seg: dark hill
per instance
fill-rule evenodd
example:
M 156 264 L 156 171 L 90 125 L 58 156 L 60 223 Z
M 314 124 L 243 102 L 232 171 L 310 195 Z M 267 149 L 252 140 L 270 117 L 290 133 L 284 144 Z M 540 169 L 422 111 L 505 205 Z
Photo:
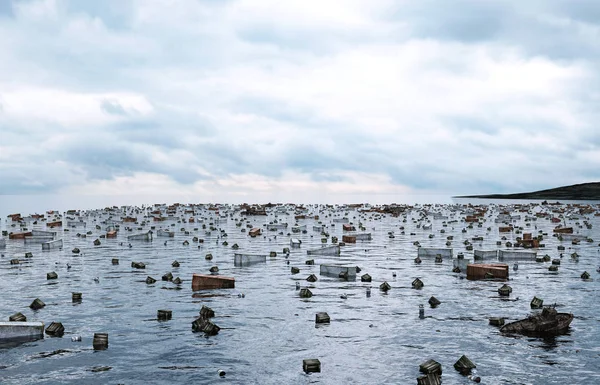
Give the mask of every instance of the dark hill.
M 590 183 L 585 183 L 537 191 L 524 193 L 504 194 L 475 195 L 465 196 L 458 196 L 454 198 L 474 198 L 497 199 L 532 199 L 555 200 L 600 200 L 600 182 L 592 182 Z

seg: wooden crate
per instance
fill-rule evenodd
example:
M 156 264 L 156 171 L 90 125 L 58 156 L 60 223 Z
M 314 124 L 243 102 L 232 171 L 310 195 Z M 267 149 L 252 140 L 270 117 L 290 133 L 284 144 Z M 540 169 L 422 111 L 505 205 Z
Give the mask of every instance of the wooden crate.
M 235 288 L 235 278 L 215 275 L 193 274 L 192 281 L 192 290 L 216 289 Z
M 486 273 L 490 273 L 497 279 L 508 279 L 509 273 L 508 265 L 504 264 L 467 264 L 467 280 L 474 280 L 485 279 Z

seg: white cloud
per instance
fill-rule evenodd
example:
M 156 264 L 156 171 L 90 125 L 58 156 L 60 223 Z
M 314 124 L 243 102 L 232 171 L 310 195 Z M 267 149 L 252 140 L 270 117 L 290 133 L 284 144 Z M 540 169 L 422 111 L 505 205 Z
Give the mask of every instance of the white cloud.
M 15 2 L 14 18 L 0 18 L 0 176 L 9 181 L 1 192 L 25 192 L 58 189 L 84 194 L 96 191 L 107 194 L 191 191 L 195 194 L 279 196 L 291 200 L 317 190 L 323 193 L 396 194 L 418 189 L 452 193 L 529 190 L 598 178 L 595 99 L 600 83 L 596 70 L 600 54 L 582 49 L 596 38 L 599 24 L 575 19 L 573 15 L 534 3 L 521 7 L 463 6 L 438 12 L 435 3 L 348 1 L 230 1 L 222 2 L 147 0 L 123 3 L 108 1 L 101 10 L 67 0 Z M 24 150 L 39 167 L 32 167 L 14 160 Z

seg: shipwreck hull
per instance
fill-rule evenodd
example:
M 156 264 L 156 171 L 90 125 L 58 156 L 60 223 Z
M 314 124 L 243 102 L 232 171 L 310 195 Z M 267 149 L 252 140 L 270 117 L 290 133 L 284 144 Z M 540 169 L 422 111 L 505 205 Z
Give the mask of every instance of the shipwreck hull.
M 574 315 L 570 313 L 557 313 L 555 318 L 545 318 L 541 316 L 534 316 L 521 320 L 506 324 L 500 330 L 501 333 L 510 334 L 520 334 L 530 336 L 552 336 L 566 333 L 574 317 Z

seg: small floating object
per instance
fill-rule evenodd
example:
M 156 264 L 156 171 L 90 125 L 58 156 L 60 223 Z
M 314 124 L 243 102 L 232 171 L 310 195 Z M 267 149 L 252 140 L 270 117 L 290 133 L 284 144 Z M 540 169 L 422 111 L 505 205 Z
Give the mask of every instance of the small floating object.
M 442 368 L 441 364 L 436 361 L 432 359 L 430 359 L 426 361 L 419 365 L 419 368 L 420 372 L 427 374 L 437 374 L 441 376 L 442 374 Z
M 340 298 L 343 299 L 347 299 L 347 297 L 348 299 L 347 294 L 344 294 L 340 295 Z
M 453 273 L 461 273 L 461 269 L 457 266 L 455 266 L 452 270 Z
M 530 304 L 530 307 L 533 309 L 538 309 L 543 307 L 543 299 L 539 298 L 534 296 Z
M 173 279 L 172 283 L 173 281 L 173 283 L 178 285 L 182 283 L 182 281 L 179 277 L 175 277 L 177 278 Z
M 171 272 L 169 272 L 167 273 L 162 276 L 162 280 L 165 281 L 171 281 L 173 280 L 173 276 Z
M 424 283 L 418 278 L 416 278 L 412 283 L 412 287 L 415 289 L 421 289 L 424 285 Z
M 291 267 L 291 274 L 298 274 L 300 271 L 300 269 L 296 267 Z
M 370 282 L 372 281 L 372 277 L 368 274 L 365 274 L 361 276 L 361 282 Z
M 53 322 L 46 328 L 45 333 L 52 336 L 61 337 L 64 333 L 64 326 L 59 322 Z
M 77 303 L 82 301 L 82 293 L 78 292 L 72 292 L 72 302 Z
M 387 281 L 384 281 L 379 287 L 381 291 L 386 292 L 390 290 L 391 288 L 391 287 Z
M 49 272 L 51 273 L 47 273 L 47 280 L 53 280 L 58 278 L 58 276 L 56 272 Z
M 414 260 L 414 261 L 416 264 L 420 264 L 422 262 L 421 258 L 417 256 Z
M 421 303 L 419 306 L 419 317 L 420 319 L 424 319 L 425 317 L 424 307 Z
M 106 350 L 108 347 L 108 333 L 95 333 L 93 339 L 93 346 L 94 350 Z
M 442 303 L 435 297 L 433 296 L 432 295 L 428 301 L 428 302 L 433 309 Z
M 19 312 L 18 312 L 10 316 L 9 317 L 9 321 L 12 322 L 26 322 L 27 320 L 26 316 Z
M 506 320 L 502 317 L 490 317 L 489 320 L 489 324 L 495 326 L 500 326 L 504 325 L 505 321 Z
M 180 263 L 176 260 L 172 263 L 172 267 L 180 267 Z
M 71 341 L 74 342 L 81 342 L 82 340 L 81 336 L 73 336 L 72 338 L 71 336 Z
M 296 282 L 296 290 L 300 290 L 300 283 L 298 282 Z
M 476 369 L 476 366 L 469 358 L 464 355 L 460 357 L 460 359 L 454 364 L 454 368 L 459 372 L 464 375 L 467 375 L 471 373 L 472 369 Z
M 330 323 L 330 318 L 327 312 L 317 312 L 315 318 L 315 322 L 316 324 L 325 323 Z
M 313 294 L 312 293 L 308 288 L 302 288 L 300 291 L 299 296 L 302 298 L 308 298 L 312 297 Z
M 33 310 L 38 310 L 44 307 L 45 305 L 45 303 L 38 298 L 36 298 L 30 305 L 29 307 Z
M 145 269 L 145 264 L 142 262 L 132 262 L 131 265 L 131 267 L 138 269 Z
M 587 271 L 583 271 L 585 272 L 581 274 L 581 279 L 588 280 L 586 279 L 590 279 L 590 275 Z
M 166 321 L 172 319 L 172 311 L 170 310 L 158 310 L 157 313 L 157 319 L 159 320 Z
M 312 274 L 308 276 L 306 280 L 309 282 L 316 282 L 317 280 L 317 276 L 313 274 Z
M 205 259 L 207 260 L 211 260 L 213 259 L 213 255 L 211 253 L 207 253 L 209 254 L 206 254 Z
M 119 263 L 119 259 L 117 258 L 112 258 L 111 263 L 114 265 L 118 265 Z
M 226 374 L 227 373 L 223 370 L 219 369 L 217 372 L 220 377 L 224 377 Z
M 498 290 L 499 295 L 502 296 L 509 296 L 512 291 L 512 287 L 506 284 L 503 284 Z
M 81 253 L 80 252 L 80 249 L 78 248 L 74 248 L 73 250 L 72 248 L 72 253 L 77 254 Z
M 212 266 L 209 270 L 209 272 L 213 273 L 217 273 L 219 270 L 218 266 Z
M 145 281 L 147 285 L 148 284 L 154 284 L 156 281 L 157 280 L 150 276 L 148 276 Z
M 518 263 L 515 263 L 513 266 L 513 270 L 516 271 L 517 271 L 519 267 Z
M 200 317 L 207 319 L 215 316 L 214 310 L 207 306 L 203 305 L 199 313 Z
M 558 270 L 558 265 L 552 265 L 550 266 L 549 266 L 548 270 L 553 272 L 557 272 Z
M 304 359 L 303 362 L 303 371 L 306 373 L 317 372 L 321 372 L 321 364 L 319 360 L 317 359 Z
M 211 336 L 216 335 L 220 331 L 220 327 L 206 319 L 201 317 L 192 322 L 192 328 L 193 332 L 203 332 L 207 335 Z

